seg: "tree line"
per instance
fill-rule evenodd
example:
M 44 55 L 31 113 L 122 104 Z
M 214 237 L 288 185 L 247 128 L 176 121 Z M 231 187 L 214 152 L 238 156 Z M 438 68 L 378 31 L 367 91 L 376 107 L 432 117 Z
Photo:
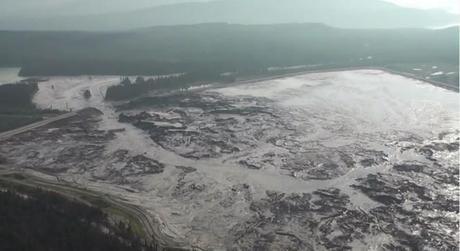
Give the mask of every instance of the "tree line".
M 11 84 L 0 85 L 0 107 L 3 107 L 2 111 L 7 107 L 11 107 L 31 109 L 35 108 L 34 104 L 32 103 L 32 99 L 35 94 L 38 90 L 38 83 L 35 81 L 24 81 L 19 83 Z
M 146 79 L 142 77 L 137 77 L 133 83 L 128 77 L 124 77 L 121 82 L 117 85 L 109 87 L 106 92 L 105 99 L 111 101 L 116 101 L 128 99 L 140 96 L 154 90 L 176 89 L 185 88 L 201 83 L 205 83 L 215 81 L 235 81 L 231 76 L 225 76 L 209 72 L 202 71 L 200 72 L 196 72 L 180 74 L 176 74 L 165 76 L 160 76 Z

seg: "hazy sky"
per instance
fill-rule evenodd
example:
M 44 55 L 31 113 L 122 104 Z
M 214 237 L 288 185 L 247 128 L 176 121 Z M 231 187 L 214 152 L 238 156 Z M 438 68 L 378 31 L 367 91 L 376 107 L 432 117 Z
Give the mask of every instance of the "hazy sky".
M 32 16 L 55 15 L 74 15 L 97 14 L 105 13 L 126 11 L 151 7 L 168 4 L 172 4 L 186 2 L 203 2 L 209 0 L 0 0 L 0 15 L 7 16 Z
M 460 0 L 384 0 L 386 1 L 394 3 L 403 6 L 415 8 L 426 9 L 437 8 L 445 10 L 449 12 L 458 13 L 460 13 Z
M 146 8 L 154 6 L 184 2 L 194 2 L 213 1 L 211 0 L 0 0 L 0 16 L 33 16 L 54 15 L 58 14 L 65 15 L 75 15 L 96 14 Z M 460 0 L 383 0 L 407 7 L 424 9 L 437 8 L 456 13 L 460 13 Z M 288 1 L 280 1 L 280 4 L 288 4 Z M 231 0 L 223 0 L 226 1 L 233 1 Z

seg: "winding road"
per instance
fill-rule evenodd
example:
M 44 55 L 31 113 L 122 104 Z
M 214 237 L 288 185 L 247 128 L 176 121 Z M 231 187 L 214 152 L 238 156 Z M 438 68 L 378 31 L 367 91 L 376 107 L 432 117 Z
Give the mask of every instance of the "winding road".
M 88 196 L 100 199 L 117 208 L 138 221 L 145 233 L 146 240 L 154 244 L 158 250 L 167 250 L 171 249 L 178 250 L 188 250 L 188 248 L 182 249 L 187 245 L 182 242 L 178 242 L 174 237 L 166 235 L 162 229 L 161 221 L 153 222 L 153 218 L 149 213 L 134 205 L 122 202 L 107 194 L 99 194 L 98 192 L 80 188 L 61 182 L 56 182 L 38 177 L 28 173 L 17 172 L 13 171 L 9 168 L 0 165 L 0 179 L 6 180 L 23 185 L 35 187 L 43 189 L 55 191 L 63 196 L 76 199 L 86 204 L 92 204 L 91 201 L 83 198 Z M 30 124 L 25 126 L 1 133 L 0 134 L 0 142 L 15 136 L 50 124 L 59 121 L 77 116 L 79 111 L 66 113 Z M 15 174 L 26 175 L 28 182 L 24 182 L 7 177 L 14 176 Z
M 122 202 L 107 194 L 105 194 L 85 188 L 81 188 L 62 182 L 58 182 L 36 176 L 28 172 L 11 171 L 10 167 L 0 165 L 0 180 L 6 181 L 10 183 L 19 184 L 23 186 L 33 187 L 56 192 L 62 196 L 77 200 L 85 204 L 95 206 L 94 201 L 97 200 L 102 200 L 113 208 L 116 208 L 126 214 L 135 219 L 141 226 L 144 233 L 144 238 L 149 242 L 155 245 L 156 250 L 195 250 L 189 247 L 186 243 L 178 241 L 172 237 L 166 236 L 161 229 L 161 224 L 152 221 L 152 217 L 149 213 L 134 205 L 124 202 Z

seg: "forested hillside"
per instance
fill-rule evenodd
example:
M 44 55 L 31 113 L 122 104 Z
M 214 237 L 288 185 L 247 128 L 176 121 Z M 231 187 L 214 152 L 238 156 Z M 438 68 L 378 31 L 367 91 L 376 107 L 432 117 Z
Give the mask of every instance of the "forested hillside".
M 134 235 L 130 227 L 120 222 L 114 226 L 110 224 L 105 214 L 99 209 L 74 201 L 66 199 L 55 193 L 46 191 L 21 188 L 10 188 L 0 191 L 0 248 L 5 251 L 30 250 L 38 251 L 63 250 L 86 251 L 102 251 L 155 250 L 148 247 Z
M 91 74 L 143 75 L 163 74 L 204 71 L 215 73 L 231 72 L 252 73 L 263 71 L 272 66 L 312 65 L 357 66 L 382 65 L 394 63 L 439 62 L 458 66 L 458 28 L 439 30 L 411 29 L 381 30 L 339 29 L 317 24 L 254 25 L 205 24 L 201 25 L 157 27 L 117 33 L 67 32 L 0 32 L 0 66 L 23 66 L 22 75 L 68 75 Z

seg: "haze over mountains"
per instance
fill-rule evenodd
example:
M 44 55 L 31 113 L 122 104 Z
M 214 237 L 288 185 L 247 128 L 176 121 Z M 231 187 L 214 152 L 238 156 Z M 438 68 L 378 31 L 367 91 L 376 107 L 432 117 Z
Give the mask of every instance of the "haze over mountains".
M 43 0 L 39 1 L 33 0 L 0 0 L 0 4 L 2 7 L 0 10 L 0 17 L 32 18 L 41 17 L 72 16 L 77 16 L 101 14 L 115 12 L 120 12 L 129 11 L 164 5 L 194 1 L 192 2 L 202 2 L 208 0 L 137 0 L 132 2 L 124 0 L 112 0 L 108 1 L 104 0 Z
M 322 23 L 332 26 L 343 28 L 395 28 L 443 26 L 459 22 L 459 15 L 440 10 L 431 9 L 427 10 L 408 8 L 380 0 L 289 0 L 281 2 L 277 0 L 227 0 L 187 2 L 180 0 L 166 0 L 153 2 L 144 0 L 140 1 L 134 5 L 121 4 L 119 0 L 108 3 L 96 1 L 72 1 L 68 0 L 56 5 L 52 8 L 43 8 L 44 5 L 28 5 L 30 9 L 17 12 L 13 5 L 0 12 L 0 29 L 5 30 L 117 30 L 141 28 L 159 25 L 172 25 L 210 23 L 261 24 L 288 23 Z

